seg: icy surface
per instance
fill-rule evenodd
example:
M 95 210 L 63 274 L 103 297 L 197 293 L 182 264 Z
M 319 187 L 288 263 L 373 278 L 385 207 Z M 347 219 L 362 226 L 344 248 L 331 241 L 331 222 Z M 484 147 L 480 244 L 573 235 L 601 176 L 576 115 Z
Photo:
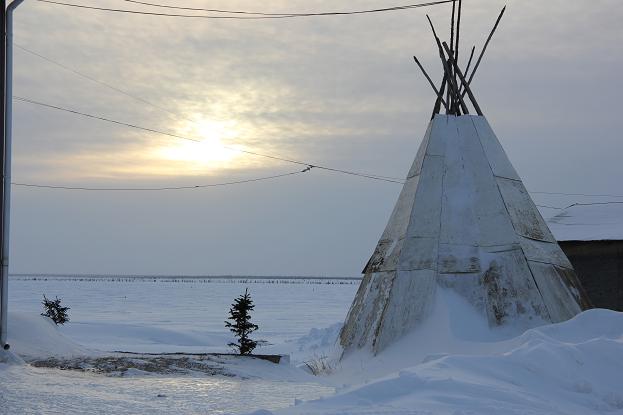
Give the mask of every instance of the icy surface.
M 569 207 L 550 219 L 549 218 L 548 225 L 558 241 L 623 240 L 623 203 L 609 203 L 607 204 L 583 205 L 580 204 Z
M 252 411 L 260 407 L 274 409 L 294 405 L 294 399 L 314 399 L 332 392 L 332 388 L 309 382 L 280 381 L 260 378 L 243 380 L 236 378 L 214 377 L 189 377 L 135 376 L 120 378 L 85 373 L 15 366 L 6 367 L 0 364 L 0 414 L 7 415 L 32 414 L 198 414 L 235 414 Z

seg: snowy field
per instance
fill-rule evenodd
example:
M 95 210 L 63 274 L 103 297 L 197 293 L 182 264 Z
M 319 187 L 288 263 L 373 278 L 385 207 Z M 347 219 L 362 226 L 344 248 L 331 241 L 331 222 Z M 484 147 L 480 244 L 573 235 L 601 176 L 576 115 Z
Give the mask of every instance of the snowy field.
M 120 373 L 105 373 L 0 364 L 0 414 L 180 414 L 329 415 L 527 415 L 574 415 L 623 414 L 623 314 L 605 310 L 589 310 L 569 321 L 525 331 L 518 327 L 489 330 L 486 321 L 475 309 L 452 291 L 438 289 L 430 319 L 375 358 L 364 352 L 355 353 L 338 362 L 334 359 L 336 337 L 359 281 L 297 280 L 113 280 L 60 278 L 44 280 L 13 278 L 11 282 L 10 338 L 14 349 L 28 360 L 55 355 L 97 357 L 116 350 L 144 352 L 182 351 L 189 352 L 226 351 L 230 337 L 223 325 L 230 302 L 248 286 L 256 303 L 255 321 L 261 326 L 256 336 L 272 344 L 258 352 L 291 354 L 292 364 L 277 364 L 251 359 L 217 359 L 211 362 L 224 370 L 216 374 L 196 373 L 175 374 L 149 373 L 133 369 Z M 60 330 L 39 316 L 41 295 L 58 296 L 71 308 L 72 321 Z M 328 372 L 316 377 L 303 370 L 301 363 L 327 355 Z
M 298 362 L 313 357 L 334 340 L 337 328 L 344 318 L 358 285 L 359 280 L 285 279 L 92 278 L 47 277 L 13 277 L 10 281 L 10 341 L 14 351 L 29 359 L 51 355 L 95 354 L 100 351 L 165 352 L 230 352 L 227 343 L 233 340 L 224 325 L 232 301 L 248 287 L 256 306 L 252 320 L 261 327 L 254 338 L 266 340 L 271 345 L 258 349 L 257 353 L 285 353 L 294 356 L 291 367 L 264 362 L 256 362 L 241 365 L 231 364 L 226 368 L 237 376 L 208 376 L 201 374 L 186 376 L 163 376 L 128 372 L 122 377 L 53 369 L 13 366 L 0 370 L 0 414 L 41 413 L 152 413 L 238 414 L 261 408 L 276 409 L 293 405 L 296 400 L 309 400 L 334 393 L 335 388 L 295 367 Z M 55 337 L 56 329 L 39 317 L 43 293 L 49 298 L 57 296 L 70 308 L 70 322 L 57 330 L 70 341 Z M 45 333 L 48 342 L 27 336 L 27 327 L 37 336 Z M 14 333 L 24 333 L 16 339 Z
M 259 352 L 275 352 L 283 348 L 289 352 L 289 343 L 307 334 L 314 328 L 323 328 L 343 322 L 360 280 L 306 279 L 205 279 L 183 278 L 63 278 L 11 277 L 9 309 L 14 312 L 37 314 L 41 313 L 41 301 L 44 293 L 48 298 L 60 297 L 70 308 L 71 323 L 61 328 L 61 332 L 86 347 L 109 351 L 158 352 L 226 352 L 231 350 L 226 346 L 232 339 L 224 325 L 231 303 L 248 287 L 255 304 L 253 320 L 260 328 L 255 337 L 269 341 L 273 346 Z

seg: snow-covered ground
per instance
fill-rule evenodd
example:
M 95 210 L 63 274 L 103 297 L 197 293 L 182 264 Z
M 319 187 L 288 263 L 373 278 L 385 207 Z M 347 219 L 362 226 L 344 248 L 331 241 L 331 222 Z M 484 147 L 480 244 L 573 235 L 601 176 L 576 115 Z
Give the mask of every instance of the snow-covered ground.
M 623 313 L 601 310 L 590 310 L 567 322 L 524 331 L 520 326 L 491 331 L 482 317 L 451 291 L 438 290 L 432 316 L 413 332 L 375 358 L 365 352 L 352 353 L 338 363 L 334 345 L 340 326 L 357 289 L 358 281 L 255 281 L 89 280 L 53 279 L 43 280 L 11 279 L 10 337 L 15 351 L 31 361 L 48 356 L 107 356 L 114 350 L 150 352 L 180 351 L 189 352 L 226 351 L 230 338 L 223 324 L 231 300 L 249 287 L 256 304 L 255 320 L 260 326 L 257 337 L 273 343 L 259 352 L 292 354 L 294 363 L 277 365 L 252 359 L 215 360 L 215 364 L 223 366 L 226 374 L 209 375 L 199 371 L 182 374 L 155 374 L 133 369 L 120 373 L 102 374 L 15 365 L 0 364 L 0 414 L 44 413 L 255 414 L 259 415 L 382 414 L 572 414 L 583 415 L 623 413 Z M 50 297 L 59 296 L 71 308 L 71 323 L 59 329 L 40 316 L 40 300 L 43 293 Z M 296 365 L 326 356 L 330 374 L 314 377 Z
M 436 354 L 425 344 L 420 348 L 417 339 L 427 342 L 430 331 L 415 332 L 376 358 L 364 360 L 361 355 L 346 360 L 332 377 L 347 382 L 336 395 L 275 412 L 280 415 L 353 415 L 358 414 L 465 415 L 525 415 L 529 414 L 552 415 L 572 415 L 623 414 L 623 314 L 607 310 L 590 310 L 579 315 L 570 321 L 529 330 L 518 337 L 496 341 L 490 337 L 488 342 L 465 341 L 465 339 L 440 337 L 449 343 L 437 343 L 440 353 Z M 430 353 L 417 364 L 422 349 L 428 349 Z M 465 353 L 456 349 L 464 348 Z M 384 371 L 386 375 L 378 377 Z
M 260 326 L 256 338 L 267 340 L 272 346 L 259 349 L 260 353 L 291 352 L 293 342 L 314 328 L 324 328 L 343 321 L 358 286 L 360 280 L 286 279 L 233 279 L 149 278 L 55 278 L 11 277 L 9 289 L 9 307 L 12 312 L 38 315 L 42 311 L 41 302 L 44 293 L 49 299 L 57 296 L 70 308 L 70 323 L 60 328 L 61 333 L 88 348 L 110 351 L 153 352 L 226 352 L 231 350 L 225 345 L 233 340 L 224 324 L 231 304 L 248 287 L 255 304 L 253 321 Z

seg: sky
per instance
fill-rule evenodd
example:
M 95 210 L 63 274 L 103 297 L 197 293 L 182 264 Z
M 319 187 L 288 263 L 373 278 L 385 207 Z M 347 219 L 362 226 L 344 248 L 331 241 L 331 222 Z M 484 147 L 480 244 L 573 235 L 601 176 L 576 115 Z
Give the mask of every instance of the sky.
M 298 172 L 306 166 L 251 155 L 246 151 L 382 176 L 405 177 L 430 120 L 435 96 L 411 58 L 416 54 L 437 83 L 442 78 L 441 66 L 425 16 L 428 12 L 444 37 L 448 37 L 451 8 L 447 5 L 363 15 L 314 17 L 272 20 L 212 20 L 132 15 L 80 9 L 27 0 L 15 12 L 14 95 L 198 140 L 192 141 L 111 124 L 21 102 L 14 103 L 13 182 L 63 186 L 141 188 L 212 184 Z M 279 275 L 358 276 L 377 243 L 402 186 L 397 184 L 313 169 L 305 173 L 260 182 L 189 190 L 96 192 L 13 187 L 10 273 L 204 275 Z M 474 80 L 474 94 L 529 191 L 622 195 L 623 145 L 619 128 L 623 29 L 623 12 L 617 0 L 465 0 L 461 36 L 463 60 L 473 44 L 479 52 L 501 8 L 507 3 L 507 11 Z M 167 4 L 268 12 L 310 12 L 367 9 L 409 4 L 394 0 L 324 1 L 186 0 Z M 536 203 L 560 208 L 576 201 L 612 200 L 603 198 L 533 194 Z M 158 9 L 117 0 L 73 0 L 77 4 L 162 12 Z M 84 78 L 29 53 L 20 46 L 139 98 L 135 99 Z M 543 209 L 545 217 L 558 211 Z

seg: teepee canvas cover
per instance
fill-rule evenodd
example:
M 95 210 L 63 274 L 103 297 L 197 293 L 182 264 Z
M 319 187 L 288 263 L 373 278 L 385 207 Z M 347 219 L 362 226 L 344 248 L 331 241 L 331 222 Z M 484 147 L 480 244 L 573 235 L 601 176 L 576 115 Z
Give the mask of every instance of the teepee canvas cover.
M 364 277 L 340 335 L 340 342 L 345 352 L 355 348 L 369 347 L 376 353 L 416 326 L 428 315 L 435 297 L 435 290 L 440 286 L 454 290 L 485 315 L 492 327 L 520 320 L 527 326 L 567 320 L 589 306 L 571 265 L 552 235 L 484 116 L 468 115 L 459 92 L 447 102 L 447 114 L 434 114 L 392 214 L 376 248 L 364 271 Z M 452 59 L 449 53 L 445 65 L 447 79 Z M 457 90 L 457 85 L 447 82 L 450 94 Z M 443 93 L 443 86 L 438 96 L 438 109 Z M 462 80 L 462 74 L 451 73 Z

